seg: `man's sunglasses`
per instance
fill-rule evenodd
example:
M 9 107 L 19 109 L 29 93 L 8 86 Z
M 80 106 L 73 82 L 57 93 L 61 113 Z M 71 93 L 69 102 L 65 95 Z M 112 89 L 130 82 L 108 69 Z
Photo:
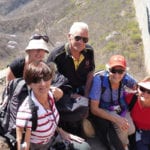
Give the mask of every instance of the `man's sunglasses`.
M 150 90 L 143 87 L 139 86 L 140 91 L 144 93 L 147 92 L 149 94 L 150 94 Z
M 110 71 L 110 72 L 114 74 L 116 73 L 121 74 L 122 74 L 126 71 L 122 69 L 116 69 L 112 68 L 108 70 Z
M 73 38 L 77 41 L 80 41 L 82 39 L 83 42 L 86 43 L 88 42 L 88 38 L 86 37 L 76 36 Z
M 33 35 L 30 39 L 31 40 L 35 39 L 38 40 L 43 39 L 44 41 L 48 43 L 49 39 L 50 38 L 46 35 L 42 35 L 37 34 Z

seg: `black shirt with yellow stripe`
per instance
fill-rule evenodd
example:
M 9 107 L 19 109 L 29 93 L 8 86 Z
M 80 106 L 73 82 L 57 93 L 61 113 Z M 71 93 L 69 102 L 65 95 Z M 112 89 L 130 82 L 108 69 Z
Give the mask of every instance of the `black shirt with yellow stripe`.
M 65 44 L 57 48 L 52 51 L 48 58 L 48 62 L 55 62 L 57 66 L 58 70 L 58 72 L 62 74 L 69 79 L 69 83 L 72 87 L 74 91 L 74 92 L 78 92 L 76 90 L 84 87 L 86 83 L 87 76 L 89 72 L 94 71 L 95 67 L 94 58 L 94 51 L 92 47 L 90 45 L 86 44 L 86 46 L 84 50 L 81 53 L 79 60 L 75 60 L 72 56 L 70 52 L 69 46 L 68 43 Z

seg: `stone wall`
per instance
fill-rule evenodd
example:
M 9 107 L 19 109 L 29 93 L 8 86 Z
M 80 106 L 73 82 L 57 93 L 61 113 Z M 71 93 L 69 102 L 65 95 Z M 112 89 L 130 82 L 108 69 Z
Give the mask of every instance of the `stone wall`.
M 134 2 L 136 12 L 136 16 L 139 23 L 139 27 L 141 31 L 142 35 L 142 37 L 144 49 L 145 65 L 146 71 L 150 76 L 150 20 L 148 20 L 150 16 L 150 0 L 133 0 Z

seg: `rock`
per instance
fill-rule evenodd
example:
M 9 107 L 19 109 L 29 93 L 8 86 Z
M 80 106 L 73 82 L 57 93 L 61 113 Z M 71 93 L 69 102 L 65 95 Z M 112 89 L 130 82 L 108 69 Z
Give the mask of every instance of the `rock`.
M 3 150 L 10 150 L 9 145 L 7 143 L 6 139 L 4 137 L 0 136 L 0 149 Z

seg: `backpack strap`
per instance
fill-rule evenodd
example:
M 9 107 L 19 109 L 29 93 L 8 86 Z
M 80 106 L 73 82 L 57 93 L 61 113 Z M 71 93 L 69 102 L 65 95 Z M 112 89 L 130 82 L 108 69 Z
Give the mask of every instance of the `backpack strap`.
M 6 103 L 7 103 L 5 108 L 2 108 L 9 113 L 7 114 L 10 114 L 10 106 L 12 102 L 11 103 L 11 99 L 13 95 L 16 95 L 21 92 L 22 88 L 22 85 L 23 87 L 25 85 L 25 81 L 21 78 L 17 78 L 19 79 L 16 79 L 9 83 L 11 84 L 7 86 L 9 86 L 7 90 L 8 91 L 5 91 L 7 95 L 8 95 L 10 96 L 6 97 Z
M 30 94 L 28 94 L 29 96 L 29 106 L 31 110 L 32 116 L 31 120 L 32 122 L 32 130 L 35 131 L 37 126 L 37 117 L 38 119 L 37 114 L 38 107 L 36 106 L 35 105 L 32 99 L 31 98 Z M 16 86 L 14 90 L 14 94 L 20 93 L 22 89 L 22 87 L 26 85 L 26 84 L 25 80 L 21 79 L 18 79 L 18 83 L 17 81 Z M 30 89 L 29 91 L 28 87 L 26 87 L 28 91 L 28 93 L 30 93 Z
M 101 94 L 103 94 L 105 92 L 106 88 L 106 87 L 103 86 L 103 82 L 104 78 L 105 70 L 101 70 L 97 72 L 96 71 L 95 75 L 99 75 L 99 76 L 101 80 L 101 90 L 102 90 Z
M 106 88 L 106 87 L 103 86 L 103 82 L 104 76 L 100 74 L 101 82 L 101 90 L 102 90 L 101 94 L 103 94 L 105 92 Z
M 29 97 L 29 106 L 31 110 L 32 114 L 32 119 L 31 117 L 32 125 L 32 130 L 35 131 L 37 127 L 37 121 L 38 117 L 37 114 L 38 106 L 36 106 L 30 96 Z
M 38 109 L 38 106 L 36 106 L 31 97 L 31 89 L 28 89 L 28 93 L 29 99 L 28 97 L 29 103 L 29 107 L 31 111 L 32 115 L 32 118 L 29 120 L 32 121 L 32 131 L 35 131 L 37 127 L 37 123 L 38 117 L 37 113 Z
M 15 95 L 16 93 L 20 93 L 22 89 L 22 87 L 26 84 L 25 81 L 26 80 L 20 79 L 19 79 L 17 84 L 16 82 L 16 86 L 14 87 L 14 91 Z
M 134 94 L 132 97 L 132 98 L 129 104 L 128 105 L 128 110 L 131 111 L 135 104 L 137 100 L 137 96 L 138 98 L 137 94 Z
M 12 96 L 12 95 L 16 88 L 18 84 L 18 82 L 22 80 L 22 78 L 16 78 L 18 79 L 11 80 L 5 88 L 2 94 L 2 101 L 0 109 L 0 112 L 4 111 L 5 110 L 6 110 L 8 105 L 7 105 L 9 102 Z
M 31 120 L 32 122 L 32 130 L 35 131 L 37 126 L 37 117 L 38 119 L 37 114 L 38 106 L 36 106 L 31 98 L 30 93 L 30 89 L 27 87 L 29 98 L 29 106 L 31 110 L 32 116 Z M 22 88 L 25 84 L 26 86 L 25 80 L 21 80 L 21 82 L 20 80 L 16 88 L 15 89 L 14 93 L 17 92 L 15 93 L 20 93 L 22 89 L 21 86 Z

